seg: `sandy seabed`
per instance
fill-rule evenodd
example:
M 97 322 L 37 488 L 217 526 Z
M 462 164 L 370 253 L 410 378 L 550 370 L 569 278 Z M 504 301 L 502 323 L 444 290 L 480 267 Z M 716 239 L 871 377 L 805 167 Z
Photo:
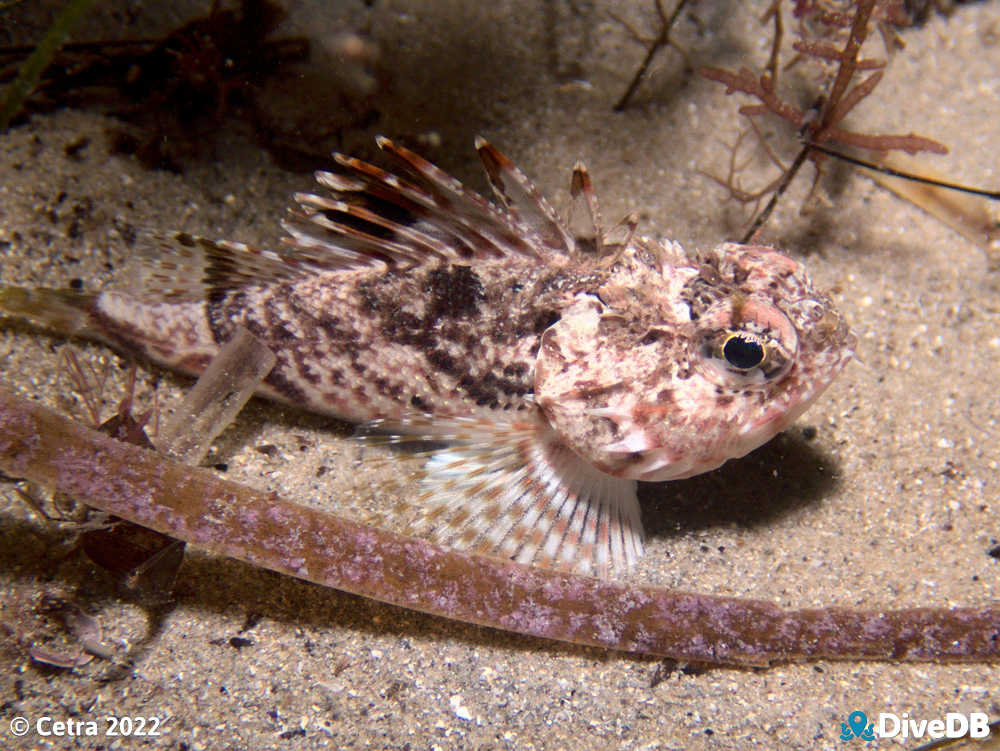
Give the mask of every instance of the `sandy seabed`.
M 8 489 L 0 501 L 0 572 L 4 625 L 16 623 L 17 605 L 46 592 L 74 600 L 101 623 L 105 644 L 135 660 L 131 673 L 99 659 L 71 672 L 34 665 L 10 637 L 3 642 L 1 742 L 11 748 L 125 748 L 137 739 L 7 737 L 7 723 L 16 716 L 103 721 L 106 716 L 160 717 L 164 733 L 157 744 L 172 748 L 387 748 L 648 749 L 841 748 L 840 725 L 854 709 L 931 720 L 952 712 L 1000 714 L 999 666 L 828 662 L 754 670 L 664 671 L 656 659 L 577 648 L 432 618 L 308 584 L 190 549 L 176 588 L 176 604 L 156 623 L 78 554 L 66 556 L 69 536 L 41 522 Z M 981 248 L 856 173 L 836 167 L 825 185 L 829 200 L 800 215 L 810 176 L 802 175 L 765 229 L 764 239 L 805 262 L 817 284 L 830 289 L 859 336 L 858 360 L 790 431 L 753 454 L 698 479 L 641 488 L 649 552 L 631 579 L 660 586 L 764 599 L 786 607 L 979 606 L 1000 600 L 1000 561 L 988 554 L 1000 541 L 1000 369 L 1000 278 Z M 386 78 L 372 97 L 380 116 L 370 128 L 343 127 L 342 148 L 370 156 L 375 133 L 424 140 L 426 155 L 477 189 L 486 190 L 471 142 L 482 133 L 520 165 L 561 210 L 567 206 L 570 168 L 578 158 L 588 164 L 608 220 L 638 210 L 646 233 L 702 248 L 740 235 L 747 214 L 702 173 L 724 174 L 741 121 L 721 86 L 685 73 L 677 51 L 662 52 L 629 110 L 611 111 L 643 54 L 603 4 L 511 1 L 487 4 L 377 2 L 372 7 L 295 5 L 283 31 L 319 36 L 364 28 L 381 51 Z M 288 194 L 311 188 L 309 176 L 283 171 L 238 128 L 224 131 L 180 175 L 147 170 L 131 157 L 111 154 L 108 132 L 119 124 L 93 112 L 63 111 L 36 117 L 0 137 L 0 239 L 3 283 L 63 286 L 76 277 L 93 290 L 120 271 L 135 229 L 177 229 L 267 246 L 276 242 Z M 996 146 L 1000 139 L 1000 4 L 986 1 L 908 31 L 875 95 L 860 105 L 851 125 L 867 132 L 916 132 L 948 144 L 950 155 L 924 158 L 932 168 L 966 184 L 999 187 Z M 211 460 L 227 464 L 227 477 L 332 509 L 361 512 L 373 501 L 353 491 L 360 468 L 344 425 L 255 401 L 217 442 Z M 70 345 L 85 363 L 111 362 L 105 409 L 112 412 L 128 371 L 124 362 L 101 346 L 66 342 L 17 327 L 0 332 L 0 373 L 22 393 L 83 418 L 60 364 L 60 350 Z M 770 35 L 757 21 L 766 3 L 703 2 L 678 26 L 677 39 L 695 65 L 763 65 Z M 179 12 L 153 7 L 127 23 L 109 2 L 75 35 L 80 40 L 170 28 Z M 170 411 L 190 381 L 140 365 L 138 403 Z M 336 99 L 288 105 L 288 125 L 310 133 Z M 641 26 L 653 20 L 649 3 L 614 3 L 616 12 Z M 44 20 L 7 29 L 34 40 Z

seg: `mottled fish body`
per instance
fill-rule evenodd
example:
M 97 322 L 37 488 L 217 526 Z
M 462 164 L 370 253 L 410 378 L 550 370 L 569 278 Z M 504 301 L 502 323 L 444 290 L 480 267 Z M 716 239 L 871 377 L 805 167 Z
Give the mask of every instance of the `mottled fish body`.
M 429 458 L 422 473 L 419 528 L 434 539 L 532 562 L 606 575 L 634 563 L 643 549 L 635 482 L 690 477 L 754 449 L 785 428 L 822 392 L 853 354 L 855 339 L 827 297 L 814 289 L 800 264 L 767 246 L 726 244 L 701 255 L 635 237 L 631 220 L 604 234 L 588 175 L 580 164 L 572 174 L 577 224 L 563 223 L 522 173 L 481 139 L 477 146 L 500 204 L 492 204 L 408 150 L 379 138 L 399 168 L 395 174 L 338 154 L 341 172 L 317 174 L 325 194 L 298 194 L 286 226 L 286 249 L 272 252 L 180 234 L 159 237 L 143 249 L 132 288 L 86 296 L 8 288 L 0 294 L 0 306 L 108 341 L 181 371 L 198 373 L 241 325 L 271 347 L 278 362 L 266 381 L 265 394 L 306 409 L 448 444 Z

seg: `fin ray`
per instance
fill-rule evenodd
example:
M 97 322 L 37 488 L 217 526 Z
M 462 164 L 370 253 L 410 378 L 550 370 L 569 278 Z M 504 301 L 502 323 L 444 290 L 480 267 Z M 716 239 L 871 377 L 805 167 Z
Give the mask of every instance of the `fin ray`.
M 299 193 L 283 224 L 286 234 L 282 251 L 260 250 L 240 243 L 217 241 L 184 233 L 145 233 L 135 256 L 131 284 L 145 299 L 163 302 L 195 302 L 221 290 L 294 278 L 310 271 L 337 271 L 368 266 L 409 267 L 440 260 L 458 263 L 499 262 L 511 257 L 525 257 L 544 262 L 566 252 L 569 236 L 552 210 L 522 173 L 485 141 L 479 147 L 494 187 L 503 178 L 510 194 L 516 186 L 519 199 L 506 201 L 506 209 L 491 203 L 415 153 L 380 136 L 377 143 L 400 168 L 400 176 L 352 157 L 334 154 L 344 173 L 316 172 L 316 181 L 328 194 Z
M 318 172 L 316 179 L 333 197 L 302 193 L 295 195 L 297 205 L 284 223 L 291 255 L 328 268 L 356 267 L 373 263 L 409 266 L 441 258 L 459 263 L 500 261 L 513 255 L 544 260 L 551 254 L 565 252 L 559 243 L 548 243 L 543 235 L 523 223 L 511 209 L 502 210 L 416 154 L 381 136 L 377 144 L 399 166 L 402 177 L 350 156 L 334 155 L 346 174 Z M 544 204 L 545 209 L 559 228 L 554 212 Z
M 130 260 L 128 284 L 137 296 L 148 301 L 171 302 L 198 302 L 210 297 L 212 293 L 256 283 L 272 282 L 293 277 L 300 272 L 294 264 L 270 251 L 256 249 L 241 243 L 216 241 L 182 232 L 166 233 L 146 232 Z
M 572 239 L 554 210 L 528 178 L 507 157 L 481 137 L 476 137 L 475 145 L 486 170 L 492 188 L 497 197 L 510 213 L 514 215 L 527 230 L 536 235 L 543 244 L 561 253 L 569 253 L 573 245 Z
M 464 547 L 528 563 L 605 577 L 624 571 L 642 555 L 642 529 L 634 482 L 600 473 L 565 446 L 545 424 L 536 419 L 498 420 L 494 418 L 431 418 L 422 416 L 376 425 L 377 429 L 398 431 L 394 443 L 444 441 L 449 445 L 428 452 L 429 458 L 419 474 L 420 494 L 411 505 L 410 531 L 427 537 L 438 544 Z

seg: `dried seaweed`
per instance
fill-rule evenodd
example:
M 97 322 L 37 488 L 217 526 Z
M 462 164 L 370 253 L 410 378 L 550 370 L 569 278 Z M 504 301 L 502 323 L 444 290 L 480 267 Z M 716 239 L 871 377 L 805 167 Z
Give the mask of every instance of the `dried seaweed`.
M 900 150 L 912 154 L 922 151 L 945 154 L 948 148 L 936 141 L 914 134 L 871 134 L 848 129 L 843 123 L 848 114 L 863 100 L 872 94 L 882 78 L 885 61 L 860 57 L 862 47 L 874 23 L 907 23 L 908 18 L 897 0 L 860 0 L 848 3 L 820 3 L 797 0 L 792 13 L 798 21 L 797 31 L 801 38 L 792 45 L 801 60 L 824 66 L 835 65 L 826 77 L 826 89 L 818 94 L 812 107 L 804 109 L 788 101 L 779 91 L 778 78 L 783 29 L 780 0 L 774 0 L 763 20 L 775 20 L 770 59 L 764 71 L 758 74 L 743 65 L 736 71 L 708 66 L 699 70 L 702 76 L 726 85 L 726 94 L 740 92 L 755 98 L 758 103 L 741 105 L 739 113 L 749 118 L 770 114 L 778 117 L 793 128 L 802 144 L 797 155 L 788 166 L 783 165 L 770 147 L 766 151 L 780 171 L 779 176 L 756 191 L 745 191 L 735 183 L 735 157 L 727 178 L 716 180 L 729 189 L 731 195 L 741 201 L 752 202 L 770 196 L 765 208 L 757 214 L 742 241 L 749 241 L 767 220 L 778 201 L 806 161 L 811 161 L 816 168 L 813 184 L 815 190 L 828 154 L 812 145 L 834 144 L 877 152 Z
M 434 546 L 427 541 L 366 526 L 338 516 L 296 504 L 170 460 L 159 454 L 110 439 L 0 386 L 0 469 L 10 475 L 48 484 L 111 513 L 225 555 L 334 588 L 440 616 L 556 640 L 708 663 L 764 666 L 778 662 L 826 658 L 915 661 L 1000 661 L 1000 607 L 861 611 L 841 608 L 785 610 L 763 601 L 696 594 L 597 580 Z
M 64 350 L 65 368 L 90 417 L 98 431 L 119 441 L 152 451 L 159 451 L 187 464 L 195 465 L 203 458 L 213 440 L 230 424 L 274 365 L 276 357 L 262 342 L 242 327 L 238 327 L 234 336 L 223 346 L 176 410 L 173 417 L 156 437 L 157 446 L 151 442 L 144 429 L 152 414 L 152 410 L 136 418 L 132 413 L 135 385 L 135 365 L 131 368 L 128 387 L 115 415 L 100 423 L 100 404 L 106 373 L 101 376 L 85 370 L 71 350 Z M 161 601 L 170 594 L 184 555 L 184 544 L 173 537 L 102 511 L 95 512 L 83 498 L 56 491 L 46 503 L 42 488 L 34 487 L 26 491 L 16 488 L 18 495 L 44 519 L 68 523 L 70 530 L 79 533 L 79 546 L 91 561 L 117 577 L 127 590 L 151 601 Z
M 790 3 L 798 37 L 791 45 L 797 56 L 783 67 L 780 59 L 786 32 L 781 0 L 773 0 L 761 21 L 774 25 L 770 53 L 761 73 L 745 65 L 733 70 L 709 66 L 699 69 L 700 75 L 726 85 L 726 94 L 741 93 L 754 98 L 757 103 L 741 105 L 738 112 L 749 120 L 749 125 L 733 145 L 729 173 L 723 178 L 707 175 L 730 191 L 730 196 L 742 202 L 758 204 L 769 198 L 763 211 L 754 210 L 755 217 L 741 241 L 747 242 L 757 233 L 804 164 L 811 161 L 816 169 L 810 196 L 815 192 L 827 158 L 842 156 L 828 145 L 861 149 L 883 155 L 891 151 L 947 153 L 945 145 L 915 134 L 871 134 L 845 128 L 844 120 L 859 103 L 872 94 L 884 76 L 885 60 L 861 57 L 861 49 L 872 28 L 878 28 L 890 51 L 904 46 L 895 29 L 923 22 L 927 14 L 900 0 L 836 0 L 832 2 L 794 0 Z M 635 39 L 646 45 L 647 53 L 614 110 L 626 108 L 659 49 L 673 44 L 669 34 L 686 3 L 682 0 L 668 16 L 660 0 L 655 1 L 660 30 L 654 38 L 643 37 L 624 21 L 615 17 Z M 778 174 L 763 185 L 748 191 L 736 179 L 742 168 L 738 156 L 748 135 L 755 136 L 765 156 L 778 170 Z M 811 76 L 824 82 L 809 108 L 796 105 L 779 86 L 779 72 L 795 65 L 809 63 L 820 72 Z M 778 149 L 765 138 L 754 119 L 768 114 L 784 121 L 799 143 L 798 154 L 787 163 L 778 156 Z
M 22 65 L 15 79 L 6 87 L 0 107 L 0 132 L 5 131 L 12 120 L 22 108 L 25 101 L 38 84 L 44 71 L 52 61 L 68 35 L 93 4 L 93 0 L 70 0 L 58 14 L 42 39 Z
M 53 48 L 32 83 L 33 96 L 10 114 L 44 111 L 64 106 L 91 106 L 105 109 L 112 116 L 136 126 L 132 131 L 118 130 L 115 145 L 122 152 L 134 153 L 146 166 L 180 172 L 182 159 L 199 152 L 228 117 L 235 116 L 250 123 L 266 146 L 271 134 L 259 122 L 255 91 L 265 80 L 281 72 L 286 65 L 308 59 L 309 41 L 300 37 L 272 39 L 271 34 L 285 17 L 285 10 L 269 0 L 242 0 L 236 8 L 225 8 L 214 2 L 206 15 L 193 19 L 158 39 L 104 40 L 67 44 L 58 56 Z M 0 48 L 0 61 L 16 59 L 33 48 Z M 44 41 L 28 60 L 34 60 L 43 49 Z M 0 82 L 6 71 L 0 67 Z
M 843 154 L 837 154 L 838 158 L 848 161 L 858 167 L 876 183 L 909 201 L 948 226 L 982 249 L 986 255 L 992 270 L 1000 269 L 1000 223 L 988 209 L 983 199 L 1000 200 L 1000 192 L 960 185 L 902 155 L 888 154 L 869 163 Z
M 656 37 L 649 39 L 642 36 L 636 31 L 624 20 L 615 15 L 612 15 L 630 34 L 637 41 L 646 47 L 646 53 L 624 93 L 614 107 L 615 111 L 621 112 L 627 107 L 647 72 L 650 65 L 661 48 L 674 44 L 670 39 L 670 32 L 688 0 L 679 0 L 672 13 L 668 15 L 663 8 L 662 0 L 655 0 L 655 7 L 660 24 L 660 29 Z

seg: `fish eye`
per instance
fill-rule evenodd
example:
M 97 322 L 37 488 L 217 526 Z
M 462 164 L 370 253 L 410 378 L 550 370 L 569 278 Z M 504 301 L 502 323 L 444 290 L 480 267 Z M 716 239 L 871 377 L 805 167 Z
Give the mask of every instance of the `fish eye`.
M 721 387 L 734 389 L 763 388 L 776 382 L 792 369 L 798 346 L 796 330 L 786 315 L 767 300 L 744 299 L 737 308 L 730 300 L 723 300 L 710 309 L 698 319 L 698 333 L 691 342 L 693 360 L 704 375 Z
M 793 355 L 771 331 L 758 331 L 726 327 L 707 334 L 702 346 L 703 361 L 713 377 L 723 385 L 763 385 L 781 377 L 791 366 Z
M 758 366 L 765 361 L 767 353 L 765 346 L 758 338 L 746 332 L 731 332 L 724 341 L 721 347 L 721 357 L 732 367 L 739 370 L 749 370 Z

